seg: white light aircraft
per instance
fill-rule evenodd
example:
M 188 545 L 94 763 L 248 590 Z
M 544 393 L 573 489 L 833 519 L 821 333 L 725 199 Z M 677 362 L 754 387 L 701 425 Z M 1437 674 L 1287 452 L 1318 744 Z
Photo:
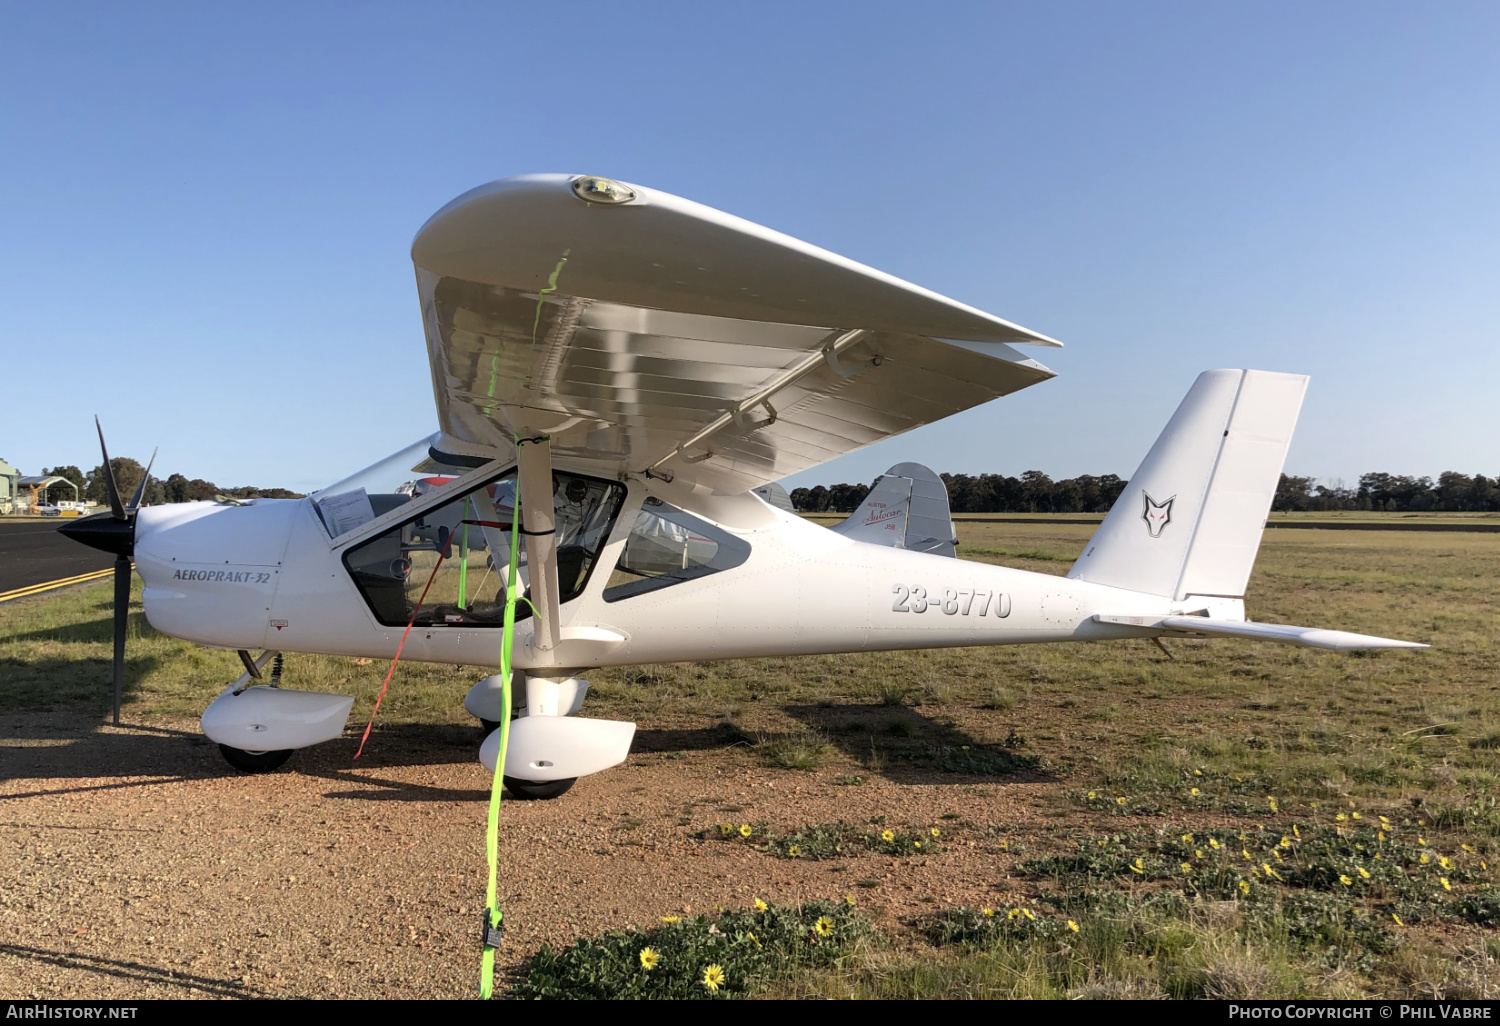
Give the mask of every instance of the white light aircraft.
M 659 191 L 590 176 L 534 175 L 493 182 L 456 198 L 421 227 L 412 249 L 441 430 L 378 464 L 303 499 L 197 502 L 139 509 L 141 490 L 127 506 L 111 481 L 111 511 L 62 526 L 64 534 L 117 554 L 117 697 L 130 557 L 144 582 L 144 613 L 159 632 L 240 652 L 247 671 L 203 713 L 202 729 L 240 770 L 271 770 L 298 749 L 341 736 L 353 699 L 277 687 L 282 651 L 392 658 L 409 627 L 402 658 L 476 666 L 499 665 L 511 518 L 519 513 L 524 540 L 521 579 L 536 609 L 515 627 L 516 713 L 504 770 L 512 795 L 543 799 L 626 759 L 635 724 L 579 717 L 589 669 L 630 664 L 905 649 L 1183 636 L 1261 639 L 1329 649 L 1424 647 L 1355 633 L 1249 622 L 1242 599 L 1308 379 L 1248 369 L 1203 372 L 1065 579 L 958 559 L 942 481 L 915 463 L 893 467 L 849 520 L 830 530 L 797 517 L 773 481 L 1055 376 L 1014 346 L 1058 346 L 1052 339 L 758 225 Z M 468 692 L 465 708 L 491 726 L 505 715 L 500 679 L 490 676 Z M 480 756 L 493 769 L 500 731 L 490 732 Z

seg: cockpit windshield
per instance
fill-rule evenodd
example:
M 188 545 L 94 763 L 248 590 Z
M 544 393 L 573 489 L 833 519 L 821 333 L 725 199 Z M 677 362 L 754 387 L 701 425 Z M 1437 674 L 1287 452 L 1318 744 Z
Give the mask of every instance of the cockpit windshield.
M 435 433 L 358 472 L 312 494 L 314 505 L 331 537 L 336 538 L 417 497 L 449 484 L 458 477 L 473 469 L 472 465 L 460 465 L 443 461 L 431 448 L 440 436 Z

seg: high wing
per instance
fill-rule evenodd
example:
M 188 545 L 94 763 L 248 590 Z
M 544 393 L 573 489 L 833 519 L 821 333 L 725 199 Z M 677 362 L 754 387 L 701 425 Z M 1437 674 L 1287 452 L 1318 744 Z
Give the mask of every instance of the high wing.
M 550 435 L 553 458 L 604 476 L 641 472 L 734 495 L 1050 378 L 1054 372 L 1014 350 L 1010 344 L 1060 345 L 1049 338 L 777 232 L 666 193 L 614 181 L 567 175 L 536 175 L 501 180 L 468 192 L 437 212 L 419 232 L 412 246 L 445 452 L 476 457 L 510 456 L 513 436 Z

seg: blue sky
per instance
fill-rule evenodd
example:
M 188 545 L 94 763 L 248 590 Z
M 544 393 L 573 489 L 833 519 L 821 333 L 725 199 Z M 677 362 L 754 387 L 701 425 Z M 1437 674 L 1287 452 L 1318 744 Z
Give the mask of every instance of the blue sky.
M 159 468 L 231 484 L 318 487 L 431 431 L 435 418 L 407 247 L 424 219 L 453 196 L 491 179 L 539 170 L 603 174 L 665 189 L 798 236 L 1063 340 L 1067 349 L 1036 352 L 1058 379 L 799 476 L 792 484 L 866 479 L 906 458 L 962 472 L 1130 473 L 1200 369 L 1241 365 L 1313 375 L 1288 471 L 1349 481 L 1363 471 L 1500 473 L 1495 395 L 1500 376 L 1500 132 L 1500 7 L 1492 3 L 1022 3 L 876 5 L 800 4 L 6 5 L 0 20 L 0 455 L 24 469 L 97 462 L 90 415 L 100 413 L 115 453 L 143 458 L 160 445 Z

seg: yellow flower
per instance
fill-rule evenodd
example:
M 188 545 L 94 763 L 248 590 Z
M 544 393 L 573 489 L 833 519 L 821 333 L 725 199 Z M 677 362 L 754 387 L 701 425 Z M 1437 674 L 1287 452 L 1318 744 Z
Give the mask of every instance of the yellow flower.
M 1216 839 L 1210 838 L 1209 844 L 1212 849 L 1217 850 L 1220 848 L 1220 843 Z
M 1404 926 L 1404 924 L 1398 915 L 1392 912 L 1392 917 L 1398 926 Z
M 813 929 L 816 934 L 821 937 L 832 935 L 834 924 L 827 916 L 818 918 L 814 924 Z
M 1481 859 L 1481 868 L 1487 872 L 1487 864 L 1485 860 Z
M 847 906 L 852 908 L 856 906 L 856 899 L 852 894 L 846 894 L 844 899 Z
M 1020 909 L 1016 908 L 1011 908 L 1008 913 L 1008 919 L 1014 920 L 1020 917 Z
M 1426 844 L 1425 837 L 1419 836 L 1417 840 L 1419 845 L 1425 846 Z
M 1124 806 L 1126 803 L 1126 798 L 1122 796 L 1116 798 L 1117 805 Z
M 932 827 L 930 830 L 931 837 L 936 838 L 940 837 L 941 833 L 940 829 L 936 827 Z
M 705 968 L 701 983 L 711 992 L 715 992 L 726 983 L 726 976 L 721 966 L 717 964 L 712 964 Z
M 758 948 L 762 948 L 763 946 L 753 932 L 747 932 L 748 937 Z
M 1283 879 L 1271 868 L 1267 862 L 1262 868 L 1268 876 L 1279 881 Z
M 1201 849 L 1195 849 L 1194 854 L 1196 858 L 1201 859 L 1204 857 Z
M 1075 933 L 1079 932 L 1079 927 L 1077 923 L 1071 920 L 1067 920 L 1067 925 L 1070 931 Z
M 1246 849 L 1242 849 L 1242 856 L 1247 860 L 1251 860 L 1252 856 L 1248 852 Z
M 1036 917 L 1032 911 L 1028 909 L 1023 909 L 1022 912 L 1028 920 L 1035 921 Z
M 1461 849 L 1469 853 L 1475 853 L 1476 850 L 1472 847 L 1466 844 L 1461 844 Z
M 1278 805 L 1276 799 L 1272 796 L 1267 796 L 1270 809 L 1273 813 L 1278 812 Z
M 1340 882 L 1346 886 L 1351 886 L 1353 881 L 1348 875 L 1341 874 L 1339 878 Z
M 1186 874 L 1191 872 L 1191 866 L 1189 862 L 1184 862 L 1180 864 L 1180 868 L 1183 873 Z
M 986 917 L 993 917 L 994 913 L 993 909 L 987 907 L 982 909 L 982 914 Z
M 1242 893 L 1248 894 L 1250 890 L 1250 885 L 1248 881 L 1242 878 L 1239 882 L 1239 888 Z
M 1279 843 L 1280 847 L 1287 848 L 1291 847 L 1291 841 L 1289 837 L 1283 836 Z
M 918 849 L 922 847 L 922 841 L 914 841 L 914 847 Z
M 1441 868 L 1446 870 L 1452 868 L 1453 862 L 1445 856 L 1440 856 L 1438 861 Z
M 1300 839 L 1300 831 L 1295 823 L 1293 826 L 1293 836 L 1294 836 Z
M 650 947 L 645 947 L 639 953 L 639 958 L 640 964 L 644 970 L 649 971 L 659 963 L 660 959 L 659 954 Z
M 1361 877 L 1367 880 L 1370 879 L 1370 874 L 1367 870 L 1362 867 L 1358 867 L 1358 871 Z
M 1384 831 L 1378 831 L 1378 840 L 1382 841 L 1386 840 L 1386 835 Z
M 1198 796 L 1202 792 L 1196 787 L 1190 788 L 1190 795 L 1194 796 Z
M 1138 857 L 1130 867 L 1131 870 L 1142 875 L 1144 872 L 1144 867 L 1143 858 Z
M 1199 769 L 1195 769 L 1194 774 L 1195 772 L 1195 776 L 1202 776 L 1202 771 Z
M 1273 857 L 1277 858 L 1278 861 L 1284 861 L 1283 857 L 1279 849 L 1273 848 L 1272 853 Z
M 1003 839 L 999 841 L 999 847 L 1003 849 L 1008 849 L 1008 841 Z
M 1096 791 L 1088 791 L 1087 797 L 1092 800 L 1096 798 Z
M 1384 816 L 1382 815 L 1377 817 L 1382 824 L 1389 825 L 1389 820 Z
M 1418 825 L 1420 826 L 1424 826 L 1427 824 L 1426 823 L 1425 819 L 1419 819 L 1418 821 Z
M 1317 807 L 1317 803 L 1318 802 L 1314 801 L 1309 803 L 1310 808 L 1315 810 Z
M 894 841 L 895 835 L 893 831 L 889 829 L 887 829 L 882 832 L 881 837 L 882 840 L 888 843 Z
M 666 916 L 661 918 L 661 922 L 668 925 L 676 924 L 682 920 L 677 916 Z
M 1356 811 L 1351 813 L 1351 818 L 1355 820 L 1361 819 L 1361 814 Z
M 756 897 L 754 901 L 754 907 L 759 911 L 765 912 L 769 906 L 762 898 Z
M 788 856 L 795 858 L 801 856 L 800 847 L 796 845 L 790 845 L 788 848 Z
M 734 831 L 732 824 L 727 823 L 723 823 L 719 825 L 722 837 L 723 836 L 727 837 L 732 835 Z
M 1452 889 L 1449 880 L 1445 877 L 1441 877 L 1439 881 L 1445 890 L 1446 891 L 1451 891 Z
M 1336 821 L 1343 822 L 1347 820 L 1347 816 L 1343 813 L 1338 813 L 1335 817 Z
M 1429 863 L 1431 858 L 1426 854 L 1422 854 L 1419 859 L 1419 862 L 1424 865 Z
M 1186 843 L 1190 844 L 1194 842 L 1193 834 L 1189 833 L 1186 833 L 1181 836 L 1181 840 Z
M 748 824 L 742 824 L 739 829 L 740 836 L 748 838 L 754 833 L 752 827 Z

